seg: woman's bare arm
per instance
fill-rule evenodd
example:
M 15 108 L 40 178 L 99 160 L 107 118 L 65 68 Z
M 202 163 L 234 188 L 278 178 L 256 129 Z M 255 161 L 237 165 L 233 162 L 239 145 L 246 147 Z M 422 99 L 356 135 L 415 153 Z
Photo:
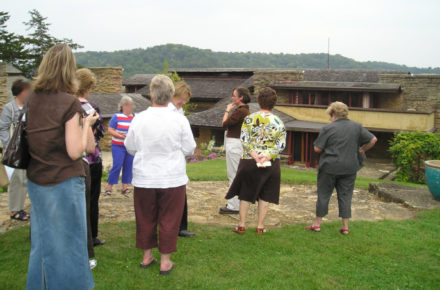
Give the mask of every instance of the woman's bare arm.
M 90 127 L 91 128 L 87 130 L 89 131 L 88 133 L 87 144 L 86 153 L 91 154 L 95 153 L 95 149 L 96 147 L 94 135 L 92 128 Z
M 65 127 L 65 137 L 67 153 L 72 160 L 76 160 L 82 157 L 83 153 L 88 149 L 88 144 L 89 132 L 91 131 L 91 127 L 98 118 L 97 114 L 91 114 L 87 117 L 83 119 L 79 113 L 74 115 L 70 120 L 66 122 Z

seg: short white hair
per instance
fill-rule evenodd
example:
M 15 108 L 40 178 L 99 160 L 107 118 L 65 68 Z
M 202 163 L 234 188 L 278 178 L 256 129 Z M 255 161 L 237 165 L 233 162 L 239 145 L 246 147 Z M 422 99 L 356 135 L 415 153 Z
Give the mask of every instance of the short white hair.
M 122 109 L 124 105 L 129 104 L 129 103 L 134 104 L 133 101 L 133 100 L 130 96 L 124 95 L 123 96 L 120 101 L 118 105 L 118 108 L 121 113 L 122 111 Z
M 159 74 L 154 77 L 151 81 L 150 86 L 150 93 L 151 97 L 154 102 L 155 103 L 159 105 L 166 105 L 171 101 L 171 97 L 175 94 L 175 89 L 172 81 L 168 76 L 161 74 Z

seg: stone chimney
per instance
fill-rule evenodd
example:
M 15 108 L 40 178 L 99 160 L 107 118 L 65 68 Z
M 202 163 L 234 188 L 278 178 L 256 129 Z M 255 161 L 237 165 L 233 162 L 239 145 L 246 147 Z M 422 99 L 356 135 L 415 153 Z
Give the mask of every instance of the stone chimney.
M 97 81 L 96 85 L 94 89 L 91 93 L 99 94 L 103 94 L 122 93 L 122 74 L 123 70 L 122 67 L 91 67 L 90 70 L 95 74 Z

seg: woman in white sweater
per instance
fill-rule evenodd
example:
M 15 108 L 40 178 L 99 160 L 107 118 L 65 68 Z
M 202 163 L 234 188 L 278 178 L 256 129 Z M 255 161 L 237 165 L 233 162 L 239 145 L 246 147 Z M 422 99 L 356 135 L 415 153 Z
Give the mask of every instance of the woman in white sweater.
M 188 120 L 183 115 L 174 113 L 168 106 L 174 91 L 174 86 L 170 78 L 164 75 L 157 75 L 151 80 L 150 91 L 153 106 L 137 115 L 134 119 L 125 140 L 125 145 L 129 153 L 134 155 L 133 170 L 134 201 L 137 230 L 136 242 L 138 247 L 144 251 L 143 260 L 140 266 L 146 268 L 155 263 L 156 259 L 152 256 L 152 249 L 158 247 L 161 254 L 160 274 L 167 275 L 172 271 L 174 265 L 170 259 L 171 253 L 177 251 L 177 239 L 185 201 L 186 187 L 188 180 L 186 173 L 186 165 L 185 156 L 192 155 L 196 146 Z M 159 226 L 159 239 L 157 233 L 157 226 Z

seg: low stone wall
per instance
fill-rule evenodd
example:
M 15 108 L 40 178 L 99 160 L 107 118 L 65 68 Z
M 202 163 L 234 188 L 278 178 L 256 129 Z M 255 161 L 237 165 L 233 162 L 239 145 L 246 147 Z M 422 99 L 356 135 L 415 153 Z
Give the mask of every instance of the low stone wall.
M 3 76 L 0 76 L 0 111 L 1 111 L 4 105 L 8 102 L 7 93 L 7 77 Z
M 92 67 L 88 69 L 90 69 L 95 75 L 97 79 L 97 83 L 92 93 L 122 93 L 122 75 L 123 71 L 122 67 Z
M 108 118 L 106 119 L 104 119 L 105 133 L 106 131 L 104 138 L 101 139 L 99 143 L 100 147 L 102 151 L 111 151 L 111 141 L 112 137 L 111 136 L 108 132 L 108 126 L 110 119 Z

